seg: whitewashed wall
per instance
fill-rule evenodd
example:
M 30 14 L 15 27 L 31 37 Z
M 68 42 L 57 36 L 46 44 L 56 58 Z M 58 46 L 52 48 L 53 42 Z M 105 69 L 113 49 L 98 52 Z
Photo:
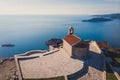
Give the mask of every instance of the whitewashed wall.
M 91 41 L 90 44 L 90 46 L 89 51 L 90 51 L 100 54 L 103 52 L 101 50 L 95 41 Z
M 63 49 L 67 52 L 69 56 L 72 56 L 72 46 L 69 44 L 64 40 L 63 41 Z

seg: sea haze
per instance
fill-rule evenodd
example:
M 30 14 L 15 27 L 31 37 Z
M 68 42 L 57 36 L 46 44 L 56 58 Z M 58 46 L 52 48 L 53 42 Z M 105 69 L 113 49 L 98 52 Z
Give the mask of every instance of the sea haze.
M 120 20 L 115 20 L 107 22 L 96 22 L 98 23 L 92 22 L 82 22 L 82 20 L 91 18 L 91 16 L 73 15 L 43 15 L 21 15 L 1 15 L 0 18 L 0 45 L 4 44 L 13 44 L 16 46 L 12 47 L 2 47 L 0 46 L 0 57 L 10 57 L 15 55 L 16 54 L 24 53 L 25 52 L 31 50 L 44 50 L 49 48 L 45 45 L 45 41 L 52 38 L 64 38 L 67 34 L 68 28 L 71 24 L 73 26 L 75 30 L 75 34 L 81 38 L 85 40 L 85 39 L 89 40 L 106 41 L 112 46 L 116 47 L 120 47 Z

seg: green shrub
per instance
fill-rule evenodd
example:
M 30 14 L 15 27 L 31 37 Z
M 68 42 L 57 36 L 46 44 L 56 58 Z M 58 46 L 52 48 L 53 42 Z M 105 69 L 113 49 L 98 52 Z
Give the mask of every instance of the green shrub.
M 116 76 L 115 76 L 108 63 L 106 63 L 106 80 L 118 80 Z

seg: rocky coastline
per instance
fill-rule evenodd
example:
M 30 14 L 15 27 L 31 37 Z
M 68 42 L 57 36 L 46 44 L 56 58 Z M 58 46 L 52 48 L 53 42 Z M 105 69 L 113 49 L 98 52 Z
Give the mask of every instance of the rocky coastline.
M 0 58 L 0 80 L 18 80 L 18 76 L 16 67 L 14 58 L 12 57 L 9 57 L 5 58 Z

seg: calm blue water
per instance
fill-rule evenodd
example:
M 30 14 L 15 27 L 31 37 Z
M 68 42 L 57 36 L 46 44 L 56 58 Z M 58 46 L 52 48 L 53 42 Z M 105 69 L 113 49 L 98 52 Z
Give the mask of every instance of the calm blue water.
M 49 48 L 45 45 L 45 41 L 52 38 L 62 38 L 67 35 L 67 30 L 70 25 L 73 25 L 75 32 L 76 35 L 83 39 L 90 39 L 100 41 L 108 41 L 110 45 L 114 46 L 115 47 L 120 47 L 120 20 L 116 20 L 108 22 L 97 23 L 83 22 L 81 20 L 90 18 L 90 16 L 75 15 L 70 16 L 66 15 L 59 16 L 61 15 L 51 16 L 44 16 L 40 15 L 32 16 L 34 15 L 26 16 L 17 16 L 13 15 L 9 16 L 1 15 L 0 18 L 0 45 L 3 44 L 10 43 L 15 44 L 15 47 L 0 47 L 0 57 L 7 57 L 12 56 L 15 54 L 23 53 L 30 50 L 36 50 L 40 49 L 41 50 L 47 49 Z

